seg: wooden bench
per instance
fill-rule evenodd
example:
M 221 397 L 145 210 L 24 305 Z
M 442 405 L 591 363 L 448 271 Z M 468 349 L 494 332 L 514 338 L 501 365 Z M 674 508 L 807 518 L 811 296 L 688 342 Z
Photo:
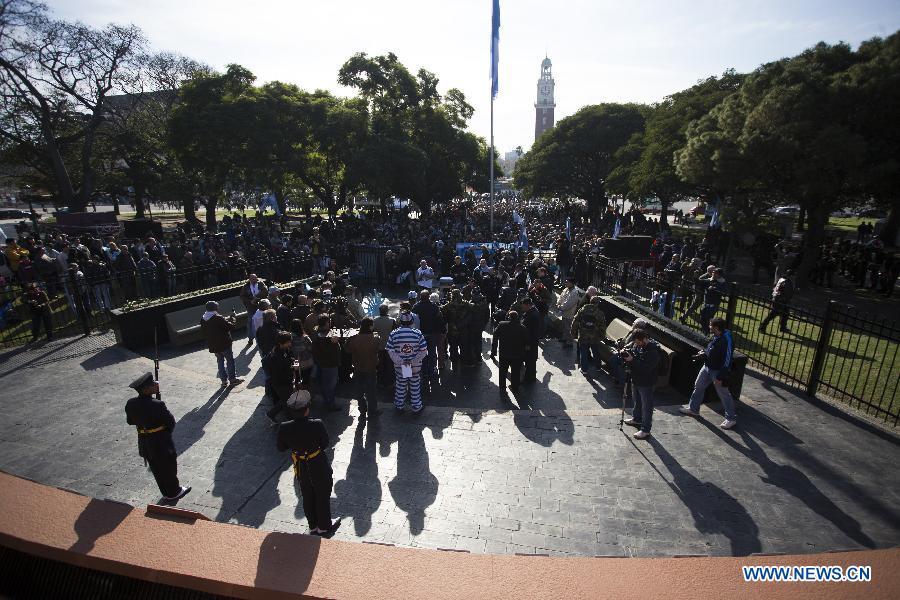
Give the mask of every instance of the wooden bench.
M 631 330 L 631 326 L 617 318 L 612 320 L 606 329 L 605 335 L 608 340 L 614 343 L 617 340 L 625 337 Z M 675 351 L 665 346 L 657 341 L 660 349 L 667 357 L 667 367 L 665 371 L 658 376 L 656 387 L 664 387 L 669 385 L 672 364 L 675 355 Z M 615 345 L 601 344 L 599 347 L 599 353 L 604 362 L 607 362 L 612 355 L 616 350 Z M 654 332 L 652 326 L 648 326 L 647 332 L 652 339 Z
M 200 325 L 200 320 L 205 310 L 205 306 L 198 306 L 171 312 L 166 314 L 165 319 L 170 341 L 177 345 L 182 345 L 192 343 L 204 339 Z M 237 315 L 237 324 L 245 323 L 248 317 L 247 312 L 239 297 L 237 296 L 219 301 L 218 313 L 228 317 L 234 310 Z

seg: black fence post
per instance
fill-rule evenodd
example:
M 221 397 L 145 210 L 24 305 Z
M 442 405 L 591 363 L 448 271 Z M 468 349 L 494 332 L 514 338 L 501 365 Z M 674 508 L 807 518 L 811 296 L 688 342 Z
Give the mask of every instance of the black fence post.
M 735 282 L 729 282 L 728 300 L 725 317 L 729 328 L 733 330 L 736 317 L 737 291 L 737 287 Z
M 624 296 L 626 294 L 629 274 L 630 268 L 630 263 L 625 261 L 622 265 L 622 272 L 620 282 L 620 294 Z
M 818 340 L 806 390 L 807 395 L 814 397 L 820 380 L 825 358 L 831 345 L 829 344 L 833 326 L 833 312 L 837 303 L 834 301 L 829 301 L 826 308 L 821 328 L 819 340 Z

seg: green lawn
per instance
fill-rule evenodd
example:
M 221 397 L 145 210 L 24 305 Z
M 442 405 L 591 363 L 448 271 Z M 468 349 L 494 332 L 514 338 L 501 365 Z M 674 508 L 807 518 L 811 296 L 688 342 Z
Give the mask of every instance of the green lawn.
M 900 345 L 898 341 L 865 333 L 847 323 L 856 316 L 839 314 L 835 319 L 817 391 L 818 395 L 841 401 L 864 412 L 875 415 L 875 410 L 864 403 L 869 403 L 897 416 L 900 411 Z M 817 345 L 822 332 L 820 326 L 814 322 L 791 318 L 788 322 L 789 334 L 780 333 L 778 318 L 770 322 L 766 333 L 759 332 L 758 327 L 769 311 L 769 305 L 740 297 L 737 303 L 735 321 L 731 327 L 735 337 L 736 348 L 748 356 L 758 368 L 805 390 L 813 365 Z M 890 425 L 895 419 L 876 414 Z M 689 325 L 696 326 L 697 320 L 688 320 Z M 724 305 L 717 315 L 724 317 Z M 682 315 L 682 311 L 676 310 L 676 319 Z
M 857 232 L 857 227 L 863 222 L 873 223 L 878 219 L 872 218 L 848 217 L 830 217 L 827 227 L 828 229 L 837 230 L 843 233 L 851 233 L 855 235 Z

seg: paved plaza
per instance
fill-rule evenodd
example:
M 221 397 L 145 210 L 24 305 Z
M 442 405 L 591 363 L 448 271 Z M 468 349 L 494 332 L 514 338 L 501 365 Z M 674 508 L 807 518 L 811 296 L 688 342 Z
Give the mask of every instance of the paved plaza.
M 642 556 L 686 554 L 741 555 L 763 552 L 802 553 L 854 548 L 881 548 L 900 545 L 900 446 L 896 438 L 842 417 L 833 409 L 811 404 L 772 380 L 751 373 L 746 377 L 736 430 L 720 431 L 720 405 L 704 406 L 699 420 L 676 413 L 683 398 L 663 390 L 650 440 L 640 443 L 618 429 L 621 393 L 602 372 L 588 380 L 574 368 L 574 353 L 548 341 L 538 364 L 538 384 L 507 401 L 497 393 L 495 362 L 448 376 L 429 398 L 423 415 L 396 415 L 387 403 L 380 418 L 360 422 L 355 404 L 326 418 L 334 447 L 333 512 L 344 519 L 337 539 L 489 553 Z M 153 366 L 152 360 L 117 346 L 109 333 L 14 350 L 0 356 L 0 469 L 47 484 L 140 506 L 159 500 L 159 491 L 137 455 L 135 430 L 125 424 L 124 401 L 132 395 L 126 384 Z M 181 480 L 194 490 L 178 504 L 219 521 L 276 531 L 306 532 L 288 455 L 275 450 L 274 429 L 267 424 L 258 353 L 236 340 L 239 374 L 248 380 L 234 389 L 220 390 L 213 358 L 201 345 L 162 348 L 161 394 L 178 421 L 175 436 Z M 354 387 L 342 383 L 338 391 L 345 408 Z

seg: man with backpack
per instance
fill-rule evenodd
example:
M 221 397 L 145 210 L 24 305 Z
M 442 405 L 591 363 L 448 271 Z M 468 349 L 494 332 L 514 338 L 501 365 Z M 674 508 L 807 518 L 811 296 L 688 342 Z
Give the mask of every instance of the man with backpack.
M 595 362 L 599 356 L 599 347 L 605 337 L 606 323 L 606 317 L 600 308 L 601 296 L 594 296 L 589 303 L 583 307 L 576 313 L 571 326 L 572 337 L 578 341 L 579 366 L 583 374 L 587 374 L 592 354 Z

